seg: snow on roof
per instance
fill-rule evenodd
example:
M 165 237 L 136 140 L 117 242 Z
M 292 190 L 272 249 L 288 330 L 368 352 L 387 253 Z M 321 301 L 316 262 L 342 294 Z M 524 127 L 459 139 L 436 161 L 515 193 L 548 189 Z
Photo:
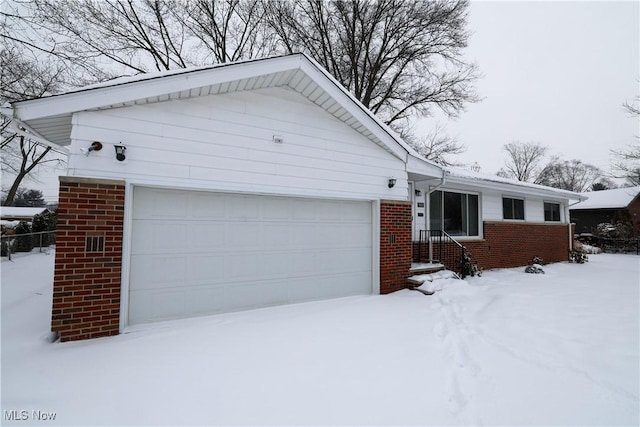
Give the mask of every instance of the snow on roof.
M 482 182 L 486 187 L 486 183 L 498 185 L 506 185 L 512 187 L 518 187 L 523 191 L 532 191 L 550 194 L 554 194 L 561 197 L 576 200 L 587 198 L 579 193 L 522 181 L 502 177 L 453 167 L 445 167 L 448 176 L 454 178 L 459 178 L 467 183 L 472 183 L 475 181 Z
M 608 190 L 581 193 L 589 199 L 571 207 L 572 210 L 596 209 L 617 208 L 626 208 L 640 193 L 640 186 L 634 186 L 636 187 L 631 187 Z
M 36 215 L 48 210 L 47 208 L 41 207 L 18 207 L 2 206 L 0 209 L 0 214 L 3 219 L 18 218 L 32 218 Z

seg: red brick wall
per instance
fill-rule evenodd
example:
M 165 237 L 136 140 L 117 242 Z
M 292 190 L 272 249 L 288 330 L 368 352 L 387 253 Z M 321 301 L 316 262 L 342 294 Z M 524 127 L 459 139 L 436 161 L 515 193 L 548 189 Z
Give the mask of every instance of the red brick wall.
M 123 181 L 68 177 L 60 177 L 58 217 L 51 330 L 59 333 L 62 341 L 86 339 L 119 334 L 121 275 L 125 187 Z M 105 244 L 100 247 L 101 240 Z M 88 245 L 87 238 L 91 239 Z
M 411 235 L 412 223 L 411 202 L 395 201 L 381 201 L 380 208 L 380 294 L 387 294 L 405 288 L 411 264 Z
M 480 241 L 465 241 L 461 242 L 471 254 L 473 260 L 483 269 L 516 267 L 527 265 L 535 256 L 540 257 L 546 262 L 554 262 L 567 261 L 569 252 L 569 224 L 539 224 L 512 222 L 484 222 L 484 238 Z M 414 253 L 416 253 L 415 247 L 418 244 L 414 244 Z

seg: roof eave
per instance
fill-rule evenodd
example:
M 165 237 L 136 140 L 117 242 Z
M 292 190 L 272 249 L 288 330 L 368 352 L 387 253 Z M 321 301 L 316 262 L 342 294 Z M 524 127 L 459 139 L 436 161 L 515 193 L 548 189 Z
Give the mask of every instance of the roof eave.
M 447 182 L 453 184 L 459 184 L 468 186 L 486 188 L 488 187 L 513 194 L 525 194 L 556 199 L 578 200 L 580 201 L 585 200 L 585 197 L 578 193 L 560 189 L 536 185 L 523 185 L 517 182 L 510 182 L 494 181 L 487 179 L 475 179 L 451 175 L 447 175 Z

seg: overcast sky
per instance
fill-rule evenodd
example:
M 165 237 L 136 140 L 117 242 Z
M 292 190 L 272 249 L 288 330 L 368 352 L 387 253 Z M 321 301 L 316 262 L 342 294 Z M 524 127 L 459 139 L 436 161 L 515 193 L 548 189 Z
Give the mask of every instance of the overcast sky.
M 618 2 L 607 1 L 597 2 L 477 2 L 470 4 L 469 28 L 472 32 L 466 56 L 477 63 L 483 76 L 476 85 L 483 100 L 470 106 L 457 120 L 436 117 L 420 120 L 415 129 L 426 134 L 437 120 L 445 125 L 449 133 L 469 148 L 453 160 L 468 164 L 478 162 L 482 172 L 493 174 L 504 165 L 505 156 L 501 146 L 512 141 L 536 141 L 551 147 L 551 152 L 567 160 L 575 158 L 594 165 L 606 171 L 610 169 L 610 149 L 622 149 L 640 134 L 639 119 L 630 117 L 622 108 L 622 103 L 640 94 L 640 1 Z M 57 198 L 57 177 L 43 172 L 40 184 L 25 181 L 24 186 L 42 189 L 48 201 Z
M 610 169 L 610 149 L 624 147 L 640 134 L 639 119 L 630 117 L 621 107 L 623 101 L 630 101 L 639 94 L 640 64 L 640 1 L 617 2 L 477 2 L 470 4 L 469 28 L 472 34 L 466 56 L 477 63 L 484 77 L 476 84 L 483 101 L 472 105 L 454 121 L 438 118 L 422 120 L 418 129 L 427 131 L 436 119 L 447 126 L 447 132 L 469 148 L 455 160 L 469 164 L 477 161 L 484 173 L 494 173 L 504 165 L 505 155 L 501 146 L 512 141 L 535 141 L 549 146 L 552 152 L 567 160 L 575 158 L 594 165 L 606 171 Z

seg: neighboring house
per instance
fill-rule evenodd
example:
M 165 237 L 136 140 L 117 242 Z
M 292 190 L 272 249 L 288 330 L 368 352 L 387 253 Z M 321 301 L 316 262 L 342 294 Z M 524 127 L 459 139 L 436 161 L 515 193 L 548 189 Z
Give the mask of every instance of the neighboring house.
M 570 207 L 571 221 L 575 223 L 575 230 L 577 234 L 588 233 L 593 233 L 598 225 L 602 223 L 613 223 L 619 220 L 625 221 L 629 221 L 633 224 L 636 235 L 640 235 L 640 186 L 631 187 L 583 193 L 584 196 L 588 197 L 588 200 L 576 204 Z
M 32 222 L 35 215 L 42 214 L 50 210 L 48 208 L 38 207 L 22 207 L 2 206 L 0 209 L 0 224 L 5 227 L 12 228 L 22 221 L 28 222 Z
M 412 260 L 412 241 L 422 228 L 442 228 L 467 245 L 483 268 L 524 265 L 536 255 L 548 261 L 567 260 L 571 239 L 567 206 L 581 197 L 575 193 L 444 168 L 425 160 L 361 104 L 316 62 L 301 54 L 125 78 L 60 95 L 13 103 L 13 119 L 42 142 L 69 151 L 68 174 L 61 177 L 53 303 L 52 327 L 65 341 L 117 334 L 135 325 L 163 320 L 350 295 L 387 293 L 404 288 Z

